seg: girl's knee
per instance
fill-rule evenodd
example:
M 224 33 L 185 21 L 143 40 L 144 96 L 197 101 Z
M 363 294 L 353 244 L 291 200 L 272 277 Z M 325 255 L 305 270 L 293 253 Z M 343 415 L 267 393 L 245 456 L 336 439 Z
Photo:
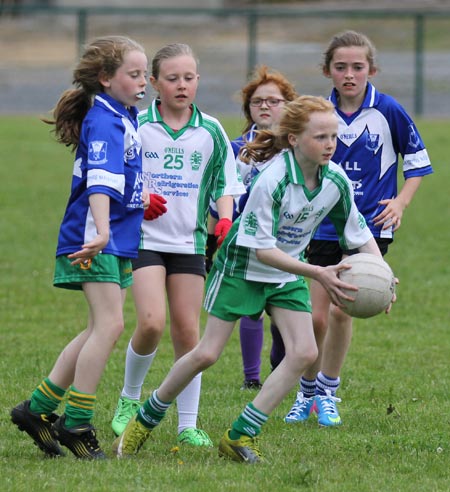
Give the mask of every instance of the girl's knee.
M 304 359 L 307 367 L 308 367 L 314 363 L 317 359 L 318 355 L 318 350 L 317 346 L 314 346 L 305 354 Z
M 176 331 L 172 331 L 171 333 L 173 345 L 180 351 L 183 353 L 186 353 L 195 348 L 199 341 L 199 329 L 195 328 L 195 329 L 186 330 L 185 332 Z
M 286 362 L 293 367 L 296 372 L 302 372 L 308 367 L 312 365 L 316 360 L 318 356 L 318 348 L 314 344 L 309 347 L 299 347 L 298 350 L 292 350 L 286 353 Z
M 124 322 L 123 319 L 122 320 L 118 320 L 114 323 L 109 324 L 109 329 L 108 331 L 113 343 L 114 346 L 123 333 L 125 328 Z
M 211 350 L 210 349 L 206 350 L 198 346 L 191 351 L 194 363 L 196 367 L 203 371 L 216 363 L 218 359 L 220 354 L 217 353 Z
M 155 319 L 148 319 L 144 320 L 139 320 L 137 327 L 137 330 L 140 336 L 144 338 L 150 338 L 161 337 L 164 330 L 165 323 L 159 322 Z
M 332 306 L 331 311 L 330 309 L 330 314 L 333 319 L 335 323 L 347 323 L 351 322 L 351 316 L 350 316 L 346 313 L 336 306 Z
M 329 319 L 328 312 L 324 313 L 325 312 L 314 312 L 313 310 L 312 317 L 313 325 L 315 334 L 323 337 L 325 334 L 328 328 Z

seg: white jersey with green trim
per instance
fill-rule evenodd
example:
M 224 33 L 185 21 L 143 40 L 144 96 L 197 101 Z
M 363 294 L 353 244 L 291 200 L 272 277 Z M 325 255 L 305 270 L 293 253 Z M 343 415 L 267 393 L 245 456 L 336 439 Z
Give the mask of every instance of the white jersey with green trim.
M 302 261 L 304 252 L 314 232 L 322 220 L 328 216 L 334 224 L 339 235 L 341 246 L 345 249 L 359 248 L 373 236 L 363 217 L 359 212 L 354 202 L 352 184 L 342 169 L 332 161 L 319 169 L 319 186 L 310 192 L 305 185 L 302 172 L 291 151 L 285 151 L 277 156 L 265 170 L 256 177 L 243 212 L 233 225 L 218 253 L 215 265 L 225 274 L 253 281 L 272 283 L 284 283 L 296 280 L 298 276 L 285 272 L 262 263 L 256 257 L 256 249 L 265 249 L 278 248 L 293 257 Z
M 239 175 L 230 141 L 218 120 L 202 112 L 194 105 L 191 118 L 187 125 L 176 132 L 164 123 L 158 109 L 158 101 L 154 101 L 148 109 L 139 114 L 139 133 L 142 141 L 143 183 L 150 193 L 162 195 L 167 201 L 167 212 L 155 220 L 143 221 L 140 249 L 183 254 L 204 254 L 207 234 L 207 220 L 210 198 L 215 201 L 224 195 L 238 196 L 246 192 Z

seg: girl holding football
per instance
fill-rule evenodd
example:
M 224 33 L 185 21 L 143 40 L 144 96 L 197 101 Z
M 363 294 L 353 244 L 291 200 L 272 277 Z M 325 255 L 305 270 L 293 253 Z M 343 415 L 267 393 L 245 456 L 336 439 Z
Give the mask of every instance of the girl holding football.
M 339 233 L 342 244 L 361 251 L 381 256 L 375 240 L 353 201 L 352 185 L 341 168 L 329 161 L 335 150 L 338 126 L 333 104 L 320 97 L 302 96 L 286 104 L 277 129 L 260 131 L 252 142 L 247 143 L 240 158 L 247 162 L 272 162 L 256 177 L 243 213 L 234 223 L 216 257 L 206 285 L 205 307 L 209 314 L 203 337 L 196 347 L 176 362 L 163 382 L 150 396 L 113 445 L 114 452 L 120 457 L 136 454 L 153 430 L 161 421 L 174 398 L 200 373 L 217 361 L 232 333 L 236 321 L 245 315 L 257 320 L 264 310 L 268 311 L 279 328 L 287 354 L 266 380 L 258 393 L 223 435 L 219 444 L 219 455 L 242 463 L 256 463 L 262 460 L 257 438 L 269 416 L 293 387 L 304 370 L 314 362 L 318 353 L 314 334 L 308 285 L 304 277 L 313 278 L 322 285 L 334 303 L 341 306 L 341 299 L 351 299 L 341 290 L 351 286 L 338 280 L 338 272 L 348 266 L 314 266 L 303 261 L 303 255 L 313 232 L 328 214 Z

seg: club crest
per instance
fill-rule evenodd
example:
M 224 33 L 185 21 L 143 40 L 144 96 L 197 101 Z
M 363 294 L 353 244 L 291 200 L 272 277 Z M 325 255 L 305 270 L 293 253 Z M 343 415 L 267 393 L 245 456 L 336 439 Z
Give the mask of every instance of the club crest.
M 416 148 L 419 146 L 420 142 L 419 136 L 418 136 L 416 131 L 413 125 L 411 125 L 408 127 L 409 135 L 409 142 L 408 142 L 411 147 Z
M 105 164 L 107 161 L 107 142 L 103 141 L 93 141 L 89 143 L 88 156 L 88 163 L 96 165 Z
M 367 150 L 376 152 L 375 151 L 378 149 L 379 145 L 380 135 L 371 133 L 368 132 L 366 136 L 366 142 L 365 146 Z

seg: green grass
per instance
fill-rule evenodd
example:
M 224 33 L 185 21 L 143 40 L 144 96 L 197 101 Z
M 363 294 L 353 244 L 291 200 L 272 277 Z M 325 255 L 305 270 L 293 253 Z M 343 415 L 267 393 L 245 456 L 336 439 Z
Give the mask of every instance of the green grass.
M 344 423 L 339 429 L 319 429 L 314 419 L 298 426 L 287 426 L 282 420 L 295 398 L 295 389 L 274 413 L 262 432 L 261 447 L 269 462 L 261 466 L 243 466 L 218 459 L 216 450 L 181 449 L 179 453 L 170 452 L 176 438 L 176 408 L 171 408 L 167 418 L 134 459 L 120 461 L 113 459 L 98 463 L 78 462 L 71 456 L 58 460 L 48 460 L 9 421 L 10 408 L 27 397 L 38 382 L 47 374 L 63 346 L 85 326 L 86 306 L 81 294 L 51 287 L 57 233 L 70 186 L 72 156 L 68 150 L 54 142 L 47 127 L 35 117 L 0 117 L 0 232 L 0 303 L 1 307 L 0 382 L 0 465 L 1 489 L 7 491 L 176 491 L 340 491 L 448 491 L 450 482 L 449 459 L 450 391 L 448 373 L 449 347 L 448 341 L 450 274 L 449 258 L 450 228 L 448 145 L 450 121 L 419 121 L 419 128 L 427 144 L 436 173 L 425 179 L 414 201 L 404 216 L 403 224 L 387 257 L 399 280 L 398 301 L 390 315 L 356 321 L 354 338 L 342 375 L 340 412 Z M 219 362 L 203 374 L 200 422 L 216 444 L 227 427 L 253 395 L 240 391 L 242 369 L 237 330 Z M 113 352 L 98 390 L 98 404 L 95 419 L 100 441 L 109 454 L 113 437 L 109 425 L 123 381 L 125 347 L 134 327 L 134 312 L 130 296 L 125 304 L 126 332 Z M 160 382 L 172 363 L 172 349 L 166 333 L 145 387 L 146 394 Z M 270 336 L 266 330 L 263 376 L 269 373 Z M 232 137 L 240 133 L 241 121 L 223 120 Z

